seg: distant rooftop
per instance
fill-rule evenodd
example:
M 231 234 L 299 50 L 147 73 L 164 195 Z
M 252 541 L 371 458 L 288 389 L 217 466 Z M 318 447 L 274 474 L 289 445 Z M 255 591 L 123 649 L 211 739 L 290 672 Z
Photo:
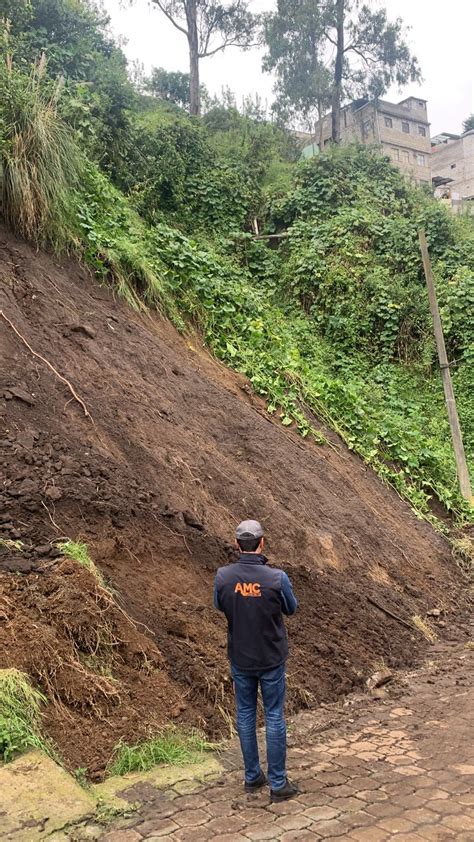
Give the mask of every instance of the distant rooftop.
M 432 137 L 431 142 L 432 146 L 436 146 L 449 143 L 451 141 L 459 140 L 462 135 L 445 132 L 444 132 Z
M 426 103 L 428 100 L 422 98 L 417 96 L 410 96 L 401 101 L 400 102 L 399 104 L 410 101 L 411 100 L 417 100 L 417 101 Z

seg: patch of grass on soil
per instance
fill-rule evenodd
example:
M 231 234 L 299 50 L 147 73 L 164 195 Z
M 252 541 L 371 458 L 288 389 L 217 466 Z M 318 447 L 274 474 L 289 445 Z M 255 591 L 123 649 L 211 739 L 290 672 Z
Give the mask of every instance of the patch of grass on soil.
M 452 554 L 457 564 L 464 574 L 469 578 L 474 578 L 474 541 L 467 536 L 462 536 L 464 537 L 452 539 Z
M 157 765 L 163 764 L 179 766 L 198 762 L 204 752 L 215 749 L 214 744 L 208 742 L 202 734 L 195 730 L 186 732 L 170 726 L 149 739 L 132 746 L 120 741 L 116 747 L 112 758 L 107 769 L 108 775 L 123 775 L 129 772 L 138 771 L 147 771 Z
M 50 755 L 54 754 L 51 747 L 41 734 L 41 705 L 46 703 L 46 698 L 38 691 L 32 687 L 26 674 L 14 668 L 0 670 L 0 755 L 5 763 L 12 759 L 18 754 L 29 748 L 36 748 L 44 751 Z
M 79 784 L 82 787 L 86 789 L 89 788 L 88 771 L 88 767 L 77 767 L 73 773 L 75 779 Z
M 23 543 L 21 540 L 17 540 L 0 538 L 0 548 L 8 550 L 22 551 Z
M 83 542 L 77 542 L 68 539 L 68 540 L 57 544 L 58 548 L 64 556 L 73 560 L 74 560 L 82 566 L 89 570 L 96 579 L 102 588 L 106 589 L 105 580 L 90 556 L 87 545 Z
M 414 625 L 423 635 L 430 643 L 434 643 L 437 639 L 437 634 L 431 627 L 428 622 L 416 614 L 412 619 Z

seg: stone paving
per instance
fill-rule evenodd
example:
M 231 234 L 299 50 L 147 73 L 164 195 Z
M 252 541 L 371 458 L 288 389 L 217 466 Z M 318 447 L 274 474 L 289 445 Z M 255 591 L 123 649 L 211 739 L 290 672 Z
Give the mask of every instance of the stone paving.
M 145 802 L 126 827 L 110 830 L 102 836 L 102 842 L 157 842 L 167 837 L 175 842 L 274 840 L 289 842 L 296 840 L 347 839 L 356 842 L 383 842 L 387 839 L 474 842 L 474 651 L 471 643 L 433 646 L 423 670 L 401 679 L 385 698 L 373 699 L 361 696 L 296 717 L 292 727 L 288 757 L 290 777 L 299 783 L 301 794 L 294 800 L 278 805 L 269 805 L 268 789 L 250 797 L 243 793 L 239 758 L 235 748 L 222 758 L 229 771 L 218 780 L 207 785 L 187 782 L 187 786 L 160 792 L 153 790 L 140 796 Z

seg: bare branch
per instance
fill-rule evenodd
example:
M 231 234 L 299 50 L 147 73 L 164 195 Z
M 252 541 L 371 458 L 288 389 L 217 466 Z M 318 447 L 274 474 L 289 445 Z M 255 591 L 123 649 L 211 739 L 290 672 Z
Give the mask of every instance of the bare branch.
M 224 41 L 223 44 L 206 53 L 199 53 L 199 58 L 207 57 L 211 56 L 227 47 L 232 46 L 239 47 L 243 49 L 251 48 L 255 47 L 260 46 L 258 42 L 257 43 L 243 44 L 237 39 L 235 40 L 230 39 Z
M 354 46 L 350 46 L 343 51 L 345 52 L 350 51 L 356 53 L 363 60 L 365 64 L 369 66 L 372 64 L 378 64 L 377 59 L 371 56 L 364 54 L 358 47 Z
M 208 55 L 208 50 L 211 37 L 213 31 L 217 23 L 217 14 L 214 14 L 213 19 L 208 21 L 207 30 L 205 37 L 204 37 L 202 31 L 200 34 L 201 44 L 204 40 L 204 45 L 201 50 L 200 57 L 204 57 Z
M 178 24 L 166 7 L 160 0 L 153 0 L 151 1 L 159 7 L 159 8 L 176 28 L 188 37 L 188 30 Z
M 232 42 L 225 39 L 220 45 L 211 50 L 207 52 L 199 52 L 199 58 L 208 57 L 213 55 L 229 46 L 233 45 Z

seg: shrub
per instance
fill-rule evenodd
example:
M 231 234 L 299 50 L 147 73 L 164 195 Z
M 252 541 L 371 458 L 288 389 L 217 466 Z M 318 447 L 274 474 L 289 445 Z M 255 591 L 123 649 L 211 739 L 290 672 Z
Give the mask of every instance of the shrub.
M 30 75 L 26 75 L 15 68 L 10 57 L 0 67 L 0 99 L 2 103 L 0 129 L 0 141 L 2 172 L 2 202 L 4 219 L 14 232 L 38 245 L 51 245 L 58 250 L 69 245 L 75 240 L 73 190 L 79 182 L 82 165 L 77 147 L 68 129 L 58 116 L 57 105 L 61 90 L 61 81 L 52 86 L 45 77 L 46 61 L 44 56 L 36 63 Z

